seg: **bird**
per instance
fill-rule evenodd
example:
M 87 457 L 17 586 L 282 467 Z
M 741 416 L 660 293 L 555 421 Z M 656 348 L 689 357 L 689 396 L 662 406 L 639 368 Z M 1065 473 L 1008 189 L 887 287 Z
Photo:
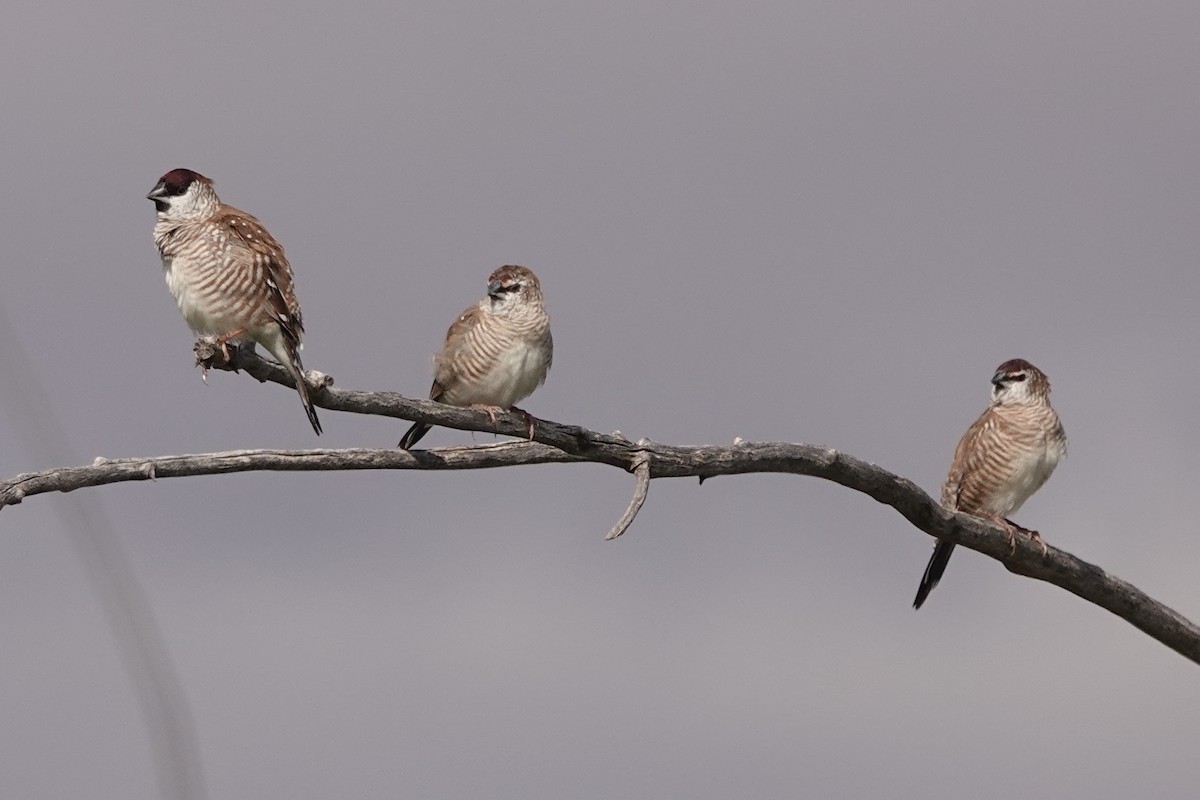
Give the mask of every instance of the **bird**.
M 146 197 L 154 202 L 157 213 L 154 238 L 169 289 L 190 328 L 200 335 L 213 336 L 228 360 L 228 341 L 248 341 L 262 345 L 291 375 L 312 428 L 319 436 L 323 430 L 313 405 L 300 356 L 303 327 L 302 312 L 294 290 L 293 272 L 282 247 L 255 216 L 220 202 L 212 180 L 192 170 L 179 167 L 164 174 Z
M 1047 481 L 1067 452 L 1067 440 L 1062 423 L 1049 402 L 1050 384 L 1046 374 L 1025 359 L 1014 359 L 1002 363 L 993 374 L 990 405 L 965 433 L 957 445 L 949 472 L 942 489 L 941 505 L 952 511 L 959 511 L 989 520 L 1007 530 L 1014 551 L 1017 532 L 1025 533 L 1040 544 L 1045 554 L 1046 546 L 1038 532 L 1023 528 L 1008 519 Z M 955 545 L 939 539 L 919 585 L 913 607 L 919 609 L 942 576 Z
M 524 415 L 528 423 L 529 438 L 533 439 L 535 418 L 515 406 L 544 382 L 552 363 L 553 347 L 549 316 L 545 310 L 540 282 L 532 270 L 524 266 L 506 265 L 495 269 L 488 277 L 487 294 L 476 304 L 466 309 L 448 329 L 442 349 L 435 357 L 435 376 L 428 398 L 450 405 L 485 410 L 494 425 L 497 414 L 511 409 Z M 410 450 L 432 427 L 427 424 L 415 422 L 404 435 L 398 446 Z

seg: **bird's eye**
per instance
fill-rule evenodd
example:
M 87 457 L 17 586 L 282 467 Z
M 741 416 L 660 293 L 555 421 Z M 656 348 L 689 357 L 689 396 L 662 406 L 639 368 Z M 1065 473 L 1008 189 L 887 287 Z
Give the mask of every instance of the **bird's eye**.
M 1024 373 L 1018 373 L 1012 376 L 1012 380 L 1016 382 L 1022 382 L 1027 379 L 1027 375 Z
M 522 286 L 518 283 L 515 283 L 507 286 L 501 287 L 500 292 L 511 293 L 519 292 Z

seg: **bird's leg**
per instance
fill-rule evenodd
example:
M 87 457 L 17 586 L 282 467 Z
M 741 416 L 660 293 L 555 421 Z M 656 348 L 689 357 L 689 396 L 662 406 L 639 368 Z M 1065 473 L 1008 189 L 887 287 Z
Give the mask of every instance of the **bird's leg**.
M 469 407 L 476 410 L 482 411 L 488 415 L 489 419 L 493 425 L 497 425 L 497 414 L 504 413 L 505 409 L 496 405 L 478 404 L 471 404 Z
M 987 512 L 984 516 L 990 521 L 1007 531 L 1009 535 L 1010 551 L 1010 555 L 1015 554 L 1015 546 L 1017 529 L 1015 525 L 1005 518 L 995 513 Z
M 230 357 L 227 346 L 228 341 L 237 337 L 245 333 L 247 329 L 241 328 L 217 337 L 216 342 L 220 347 L 226 364 L 230 361 Z
M 1043 557 L 1048 555 L 1048 547 L 1038 531 L 1025 528 L 1005 518 L 1005 521 L 1019 532 L 1026 534 L 1033 541 L 1040 545 Z
M 1048 548 L 1039 532 L 1025 528 L 998 514 L 988 513 L 985 517 L 1007 531 L 1009 535 L 1010 555 L 1015 554 L 1017 533 L 1023 533 L 1041 546 L 1043 556 L 1048 555 Z
M 529 412 L 514 406 L 510 410 L 523 416 L 527 424 L 528 439 L 533 440 L 534 436 L 536 420 Z

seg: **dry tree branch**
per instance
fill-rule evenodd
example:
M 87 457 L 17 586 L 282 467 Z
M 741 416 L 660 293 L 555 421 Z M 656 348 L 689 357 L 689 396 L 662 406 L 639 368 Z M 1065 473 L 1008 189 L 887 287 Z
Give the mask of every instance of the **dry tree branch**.
M 635 473 L 636 481 L 634 494 L 626 511 L 605 537 L 605 541 L 615 539 L 627 531 L 647 498 L 650 478 L 650 456 L 643 451 L 635 457 L 632 471 Z
M 638 477 L 634 500 L 607 538 L 614 538 L 626 529 L 644 501 L 651 478 L 686 477 L 706 478 L 753 473 L 786 473 L 820 478 L 840 484 L 890 506 L 921 531 L 987 555 L 1013 573 L 1051 583 L 1113 613 L 1190 660 L 1200 664 L 1200 627 L 1107 571 L 1052 546 L 1044 556 L 1039 546 L 1021 537 L 1014 553 L 1005 531 L 981 519 L 945 510 L 912 481 L 833 449 L 798 443 L 750 443 L 737 440 L 730 446 L 673 446 L 642 439 L 634 444 L 618 433 L 606 434 L 540 419 L 532 441 L 427 450 L 371 449 L 285 451 L 250 451 L 98 461 L 92 465 L 25 474 L 0 482 L 0 509 L 32 495 L 135 480 L 261 470 L 294 471 L 383 469 L 474 469 L 549 463 L 601 463 L 632 472 Z M 313 393 L 314 404 L 326 409 L 385 416 L 465 430 L 492 432 L 523 438 L 528 433 L 525 419 L 518 414 L 501 415 L 493 427 L 485 413 L 407 398 L 395 393 L 352 391 L 333 387 L 323 375 Z M 258 379 L 292 386 L 285 369 L 250 353 L 240 353 L 235 364 Z

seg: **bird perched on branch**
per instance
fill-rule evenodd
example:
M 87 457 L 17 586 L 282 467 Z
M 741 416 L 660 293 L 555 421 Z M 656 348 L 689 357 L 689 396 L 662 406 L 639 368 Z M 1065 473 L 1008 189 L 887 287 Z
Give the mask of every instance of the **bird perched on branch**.
M 488 278 L 487 295 L 477 304 L 465 310 L 449 328 L 442 351 L 435 357 L 435 375 L 429 399 L 455 406 L 473 407 L 487 412 L 493 424 L 497 414 L 512 409 L 526 416 L 530 439 L 534 432 L 534 418 L 513 405 L 528 396 L 544 382 L 552 361 L 553 349 L 549 316 L 546 312 L 539 280 L 531 270 L 522 266 L 509 265 L 495 269 Z M 405 434 L 398 445 L 409 450 L 430 430 L 431 425 L 416 423 Z
M 295 295 L 293 273 L 282 247 L 254 216 L 221 202 L 213 188 L 213 181 L 189 169 L 175 169 L 164 174 L 146 197 L 154 202 L 158 213 L 154 236 L 168 287 L 190 327 L 199 334 L 214 337 L 228 360 L 228 341 L 251 341 L 262 345 L 291 373 L 309 421 L 317 434 L 323 432 L 305 380 L 300 354 L 303 325 L 300 306 Z
M 999 365 L 992 379 L 991 404 L 966 432 L 958 444 L 942 493 L 941 504 L 948 509 L 963 512 L 992 521 L 1007 530 L 1014 549 L 1017 532 L 1028 535 L 1046 548 L 1038 532 L 1022 528 L 1008 519 L 1044 484 L 1066 453 L 1067 441 L 1062 424 L 1049 402 L 1050 384 L 1046 375 L 1028 361 L 1014 359 Z M 913 608 L 920 608 L 942 576 L 955 545 L 938 539 L 915 598 Z

